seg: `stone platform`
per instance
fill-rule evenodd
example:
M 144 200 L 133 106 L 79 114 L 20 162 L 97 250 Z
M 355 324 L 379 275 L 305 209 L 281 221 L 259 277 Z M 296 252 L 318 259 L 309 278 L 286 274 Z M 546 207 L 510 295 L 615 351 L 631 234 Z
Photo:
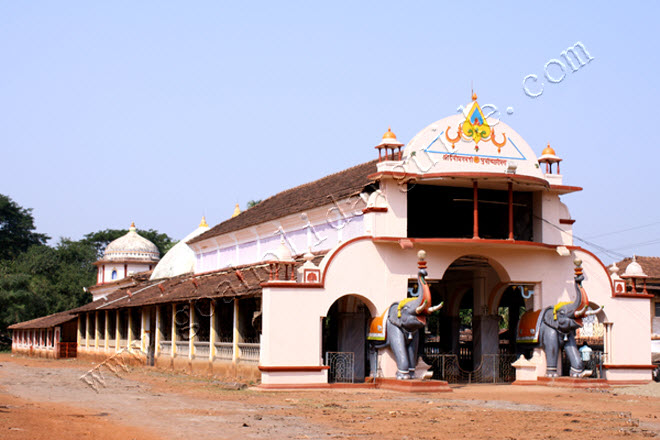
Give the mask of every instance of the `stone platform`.
M 579 388 L 609 388 L 610 386 L 605 379 L 577 378 L 563 376 L 554 378 L 548 377 L 539 377 L 536 384 L 539 385 L 554 387 Z

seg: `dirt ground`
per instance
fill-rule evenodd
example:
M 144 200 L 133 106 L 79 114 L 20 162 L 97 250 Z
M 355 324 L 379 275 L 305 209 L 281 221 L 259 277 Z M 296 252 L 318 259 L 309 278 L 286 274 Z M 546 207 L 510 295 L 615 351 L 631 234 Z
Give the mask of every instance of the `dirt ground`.
M 532 386 L 490 385 L 454 386 L 452 393 L 430 394 L 409 394 L 377 390 L 288 391 L 232 390 L 226 384 L 210 378 L 191 376 L 141 367 L 113 374 L 105 371 L 95 391 L 79 378 L 95 365 L 78 360 L 50 360 L 29 358 L 0 353 L 0 439 L 191 439 L 412 439 L 577 439 L 644 438 L 660 436 L 660 384 L 602 390 L 578 390 Z

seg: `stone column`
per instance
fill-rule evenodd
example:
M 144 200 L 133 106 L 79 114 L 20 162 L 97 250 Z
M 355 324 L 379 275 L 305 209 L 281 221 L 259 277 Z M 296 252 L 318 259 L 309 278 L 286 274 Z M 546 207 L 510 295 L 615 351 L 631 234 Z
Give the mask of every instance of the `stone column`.
M 109 311 L 105 309 L 104 315 L 105 313 L 104 326 L 104 341 L 105 339 L 104 346 L 104 351 L 107 351 L 109 348 Z
M 94 347 L 95 351 L 98 351 L 99 345 L 100 334 L 99 317 L 99 312 L 95 310 L 94 314 L 95 324 L 94 343 Z
M 132 316 L 131 309 L 127 309 L 127 318 L 128 316 L 127 323 L 127 347 L 130 352 L 132 352 L 132 347 L 131 347 L 134 337 L 132 327 Z
M 86 313 L 86 323 L 85 336 L 86 334 L 85 341 L 85 348 L 88 349 L 89 347 L 89 343 L 90 323 L 90 313 Z
M 196 339 L 195 324 L 195 319 L 194 304 L 191 300 L 189 303 L 189 335 L 188 333 L 189 339 L 189 359 L 192 360 L 195 354 L 195 348 L 194 343 Z
M 156 316 L 155 320 L 156 322 L 155 337 L 155 341 L 154 358 L 157 358 L 160 354 L 160 344 L 162 339 L 163 339 L 161 323 L 161 314 L 160 312 L 161 306 L 157 304 L 156 309 Z
M 211 362 L 215 359 L 216 353 L 216 349 L 215 344 L 218 338 L 217 327 L 217 321 L 215 311 L 215 300 L 211 299 L 210 302 L 210 314 L 209 318 L 210 322 L 209 349 L 209 361 Z
M 121 338 L 120 327 L 120 311 L 118 308 L 115 312 L 115 351 L 118 352 L 121 350 L 120 343 Z
M 239 309 L 238 298 L 234 298 L 233 306 L 233 336 L 232 338 L 233 346 L 232 363 L 236 364 L 240 356 L 239 347 L 238 345 L 240 336 L 239 327 Z
M 77 331 L 77 347 L 78 351 L 81 347 L 82 341 L 82 328 L 81 315 L 78 315 L 78 321 L 77 319 L 78 324 Z
M 144 306 L 141 311 L 141 321 L 140 342 L 141 352 L 147 353 L 148 347 L 148 339 L 149 333 L 148 333 L 151 329 L 147 329 L 148 315 L 147 317 L 148 310 Z
M 176 343 L 177 339 L 176 324 L 176 304 L 171 304 L 172 309 L 172 313 L 171 332 L 171 357 L 174 358 L 176 354 L 177 348 Z

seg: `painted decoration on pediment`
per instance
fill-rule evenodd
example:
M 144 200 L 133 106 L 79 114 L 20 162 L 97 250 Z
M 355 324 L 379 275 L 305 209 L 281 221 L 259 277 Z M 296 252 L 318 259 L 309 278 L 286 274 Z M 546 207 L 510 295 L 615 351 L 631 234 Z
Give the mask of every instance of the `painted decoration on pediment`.
M 458 142 L 462 140 L 474 142 L 474 148 L 475 152 L 479 152 L 479 142 L 491 142 L 497 150 L 497 153 L 501 153 L 502 147 L 506 144 L 507 140 L 506 134 L 502 133 L 500 140 L 496 140 L 496 135 L 495 128 L 490 126 L 481 109 L 478 102 L 474 101 L 472 106 L 468 112 L 465 119 L 457 128 L 456 134 L 453 136 L 450 135 L 451 127 L 450 125 L 445 132 L 445 137 L 451 144 L 454 150 Z
M 526 160 L 525 156 L 510 137 L 498 127 L 497 120 L 489 119 L 484 114 L 478 102 L 473 100 L 462 113 L 463 118 L 457 126 L 449 125 L 422 150 L 429 153 L 443 154 L 444 160 L 466 162 L 482 165 L 506 165 L 508 160 Z

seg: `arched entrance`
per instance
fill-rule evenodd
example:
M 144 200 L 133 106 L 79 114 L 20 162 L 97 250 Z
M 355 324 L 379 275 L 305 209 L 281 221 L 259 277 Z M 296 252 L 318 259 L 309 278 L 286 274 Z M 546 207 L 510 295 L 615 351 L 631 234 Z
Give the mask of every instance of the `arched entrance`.
M 367 350 L 366 337 L 371 314 L 367 305 L 363 299 L 357 295 L 345 295 L 336 300 L 329 309 L 323 321 L 322 348 L 324 360 L 331 368 L 329 374 L 329 381 L 336 382 L 348 382 L 352 380 L 357 383 L 363 382 L 370 372 L 367 360 Z M 352 366 L 347 360 L 352 357 Z M 333 372 L 333 365 L 339 367 Z
M 500 364 L 505 365 L 509 359 L 502 364 L 501 339 L 508 336 L 509 328 L 515 334 L 516 319 L 506 321 L 506 326 L 502 328 L 503 316 L 509 313 L 509 308 L 515 308 L 519 306 L 513 291 L 501 295 L 501 307 L 492 307 L 491 300 L 494 292 L 501 292 L 509 283 L 508 274 L 498 262 L 480 255 L 468 255 L 457 259 L 448 267 L 441 280 L 429 280 L 434 304 L 444 300 L 445 306 L 439 315 L 430 320 L 426 330 L 424 352 L 425 361 L 433 365 L 434 377 L 452 382 L 499 382 L 513 380 L 507 372 L 503 371 Z M 506 355 L 509 349 L 507 345 Z

